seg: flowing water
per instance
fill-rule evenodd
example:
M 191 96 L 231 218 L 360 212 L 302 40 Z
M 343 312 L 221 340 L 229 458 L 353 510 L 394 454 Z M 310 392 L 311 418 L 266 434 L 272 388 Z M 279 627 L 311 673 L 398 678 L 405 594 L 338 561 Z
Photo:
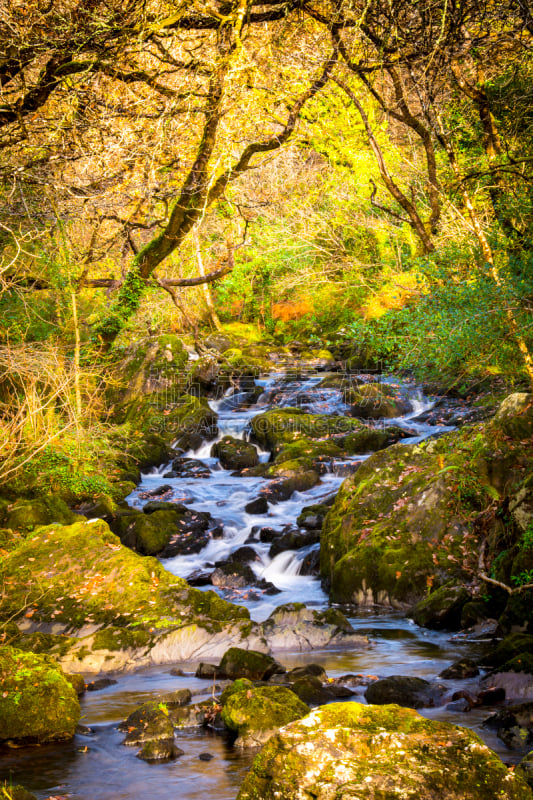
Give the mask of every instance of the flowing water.
M 39 798 L 70 797 L 79 800 L 169 800 L 174 797 L 183 800 L 233 800 L 254 755 L 234 748 L 228 738 L 208 730 L 180 732 L 176 740 L 185 754 L 173 762 L 151 765 L 136 758 L 137 749 L 121 746 L 123 736 L 115 726 L 140 704 L 162 693 L 188 686 L 195 695 L 194 702 L 211 695 L 210 683 L 193 677 L 197 664 L 182 664 L 183 676 L 172 676 L 169 668 L 159 667 L 117 676 L 117 684 L 97 692 L 88 692 L 82 699 L 82 723 L 94 729 L 92 735 L 77 735 L 72 743 L 0 751 L 0 779 L 23 784 Z M 269 580 L 281 591 L 274 597 L 244 589 L 232 593 L 232 600 L 248 606 L 252 619 L 262 621 L 281 603 L 297 601 L 318 609 L 327 607 L 327 598 L 317 577 L 300 574 L 303 559 L 317 545 L 268 557 L 270 544 L 249 539 L 252 526 L 278 528 L 294 522 L 303 507 L 326 499 L 337 491 L 351 463 L 364 459 L 369 454 L 342 459 L 343 467 L 333 462 L 317 486 L 304 493 L 296 493 L 287 501 L 270 505 L 267 515 L 248 515 L 243 508 L 265 484 L 265 478 L 234 476 L 210 455 L 212 442 L 186 455 L 202 461 L 212 470 L 207 478 L 162 478 L 171 465 L 163 465 L 146 476 L 127 501 L 137 508 L 146 502 L 145 494 L 164 484 L 173 488 L 169 498 L 187 496 L 186 503 L 197 511 L 207 511 L 223 525 L 223 538 L 213 538 L 202 551 L 165 560 L 164 567 L 183 578 L 198 570 L 208 570 L 247 541 L 256 551 L 257 559 L 251 565 L 257 577 Z M 280 654 L 279 658 L 287 668 L 311 662 L 321 662 L 331 678 L 350 673 L 384 676 L 396 674 L 414 675 L 434 680 L 446 666 L 461 657 L 478 657 L 483 644 L 454 639 L 448 634 L 420 629 L 400 614 L 361 613 L 349 618 L 358 632 L 368 635 L 373 645 L 365 651 L 335 650 Z M 311 413 L 346 413 L 341 391 L 317 388 L 324 375 L 296 377 L 274 374 L 257 381 L 263 391 L 253 406 L 248 406 L 249 393 L 232 390 L 210 404 L 219 416 L 219 437 L 229 434 L 237 438 L 247 438 L 251 417 L 272 407 L 299 406 Z M 412 385 L 402 384 L 399 392 L 410 401 L 411 411 L 401 418 L 385 421 L 406 428 L 411 435 L 403 442 L 415 442 L 451 428 L 426 424 L 416 419 L 433 405 Z M 472 710 L 467 714 L 452 713 L 441 707 L 422 711 L 429 716 L 473 727 L 508 762 L 513 756 L 496 737 L 480 725 L 491 709 Z M 453 692 L 460 684 L 442 681 Z M 267 461 L 270 453 L 260 452 L 260 461 Z M 459 687 L 468 689 L 469 681 L 462 680 Z M 207 753 L 213 758 L 204 761 L 198 756 Z M 352 699 L 365 703 L 362 693 Z

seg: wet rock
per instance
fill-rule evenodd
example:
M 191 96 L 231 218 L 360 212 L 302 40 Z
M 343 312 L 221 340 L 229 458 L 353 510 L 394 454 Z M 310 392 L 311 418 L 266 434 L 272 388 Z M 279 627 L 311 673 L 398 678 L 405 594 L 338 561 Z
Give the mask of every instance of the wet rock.
M 200 479 L 209 478 L 211 475 L 211 470 L 203 461 L 187 457 L 178 457 L 172 461 L 172 470 L 176 475 L 185 479 Z
M 366 428 L 357 432 L 350 434 L 344 439 L 343 446 L 347 453 L 353 455 L 370 453 L 384 449 L 395 443 L 417 433 L 398 426 Z
M 240 471 L 247 468 L 256 467 L 259 463 L 259 459 L 256 447 L 252 444 L 229 436 L 225 436 L 218 442 L 214 444 L 211 450 L 211 455 L 215 457 L 219 458 L 221 464 L 224 469 Z
M 315 530 L 313 531 L 302 531 L 292 528 L 285 531 L 273 541 L 269 551 L 270 558 L 273 558 L 280 553 L 289 550 L 297 550 L 303 547 L 317 543 L 320 538 L 320 532 Z
M 388 387 L 375 384 L 360 385 L 355 389 L 346 391 L 345 396 L 350 405 L 349 412 L 351 416 L 367 420 L 373 419 L 394 418 L 402 416 L 411 410 L 411 404 Z
M 251 643 L 257 641 L 254 629 L 250 629 L 249 614 L 244 608 L 231 605 L 213 592 L 193 589 L 182 579 L 166 571 L 156 559 L 143 557 L 124 547 L 103 520 L 81 521 L 69 526 L 52 526 L 41 528 L 0 560 L 0 583 L 10 583 L 10 594 L 0 595 L 0 616 L 20 623 L 26 636 L 35 635 L 42 629 L 51 630 L 49 647 L 67 672 L 89 674 L 131 669 L 144 665 L 199 659 L 210 649 L 218 657 L 232 644 L 241 642 L 244 630 Z
M 469 600 L 463 607 L 461 613 L 460 627 L 463 629 L 470 628 L 490 618 L 490 607 L 482 600 Z
M 168 715 L 160 708 L 160 704 L 156 701 L 151 701 L 144 704 L 134 711 L 126 720 L 119 724 L 118 729 L 127 732 L 126 736 L 122 743 L 128 746 L 133 746 L 143 744 L 144 742 L 164 740 L 173 740 L 174 735 L 173 730 L 173 725 Z
M 272 596 L 281 593 L 281 590 L 278 588 L 271 582 L 263 578 L 257 581 L 255 585 L 257 589 L 261 590 L 261 593 L 268 596 Z
M 422 678 L 407 676 L 391 676 L 374 682 L 366 689 L 365 696 L 368 703 L 379 705 L 395 703 L 401 706 L 414 709 L 439 705 L 444 693 L 443 687 L 432 684 Z
M 164 495 L 173 493 L 173 486 L 169 484 L 165 484 L 148 491 L 142 492 L 143 498 L 158 498 Z M 165 501 L 165 508 L 167 508 L 167 505 Z M 152 510 L 157 510 L 156 508 Z
M 281 531 L 268 527 L 264 527 L 259 530 L 259 541 L 266 543 L 273 542 L 277 537 L 281 535 Z
M 507 665 L 512 662 L 518 665 L 515 659 L 525 659 L 529 656 L 533 656 L 533 635 L 521 633 L 512 633 L 507 636 L 489 652 L 483 657 L 481 662 L 483 666 L 499 668 L 500 672 L 508 669 Z
M 506 698 L 506 693 L 504 689 L 500 687 L 494 687 L 478 692 L 476 698 L 476 705 L 481 706 L 488 706 L 503 702 Z
M 206 762 L 210 761 L 214 758 L 213 754 L 212 754 L 208 752 L 203 752 L 198 755 L 199 760 Z
M 287 407 L 282 409 L 276 408 L 254 417 L 251 422 L 252 431 L 256 441 L 265 449 L 272 450 L 278 445 L 289 443 L 301 439 L 313 439 L 324 438 L 336 434 L 346 434 L 360 429 L 362 424 L 357 421 L 343 416 L 334 416 L 315 414 L 307 414 L 298 408 Z
M 230 679 L 247 678 L 250 680 L 268 680 L 273 674 L 283 674 L 286 670 L 282 665 L 269 655 L 256 651 L 232 647 L 224 655 L 218 667 L 219 674 Z
M 193 705 L 177 708 L 170 711 L 169 716 L 174 727 L 183 730 L 206 727 L 209 725 L 215 727 L 215 720 L 218 729 L 218 719 L 220 712 L 220 706 L 217 701 L 213 699 L 209 699 Z
M 254 548 L 249 546 L 242 546 L 229 555 L 229 559 L 228 559 L 230 563 L 249 563 L 258 560 L 258 555 Z
M 488 688 L 501 689 L 505 694 L 506 698 L 516 700 L 526 700 L 533 697 L 533 672 L 498 671 L 491 673 L 483 678 L 482 685 Z
M 291 684 L 291 690 L 304 702 L 308 705 L 319 705 L 330 701 L 336 698 L 336 694 L 327 686 L 323 685 L 322 681 L 317 677 L 312 675 L 308 675 L 299 678 Z
M 293 603 L 280 606 L 274 610 L 268 619 L 260 626 L 264 637 L 272 650 L 288 650 L 305 651 L 333 645 L 348 646 L 355 648 L 362 648 L 367 647 L 369 643 L 367 637 L 356 634 L 346 618 L 340 612 L 329 609 L 324 612 L 317 612 L 299 603 Z
M 14 530 L 28 532 L 41 525 L 46 525 L 55 523 L 68 525 L 78 521 L 80 517 L 69 508 L 64 500 L 54 494 L 30 500 L 22 499 L 9 506 L 2 526 Z
M 270 739 L 255 760 L 241 787 L 237 800 L 277 800 L 298 800 L 308 795 L 318 800 L 347 796 L 375 800 L 400 797 L 406 800 L 454 800 L 467 797 L 471 800 L 531 800 L 532 794 L 523 779 L 508 770 L 498 757 L 471 731 L 448 724 L 425 719 L 412 710 L 393 706 L 377 707 L 349 702 L 319 707 L 302 719 L 286 726 Z
M 214 570 L 211 576 L 211 583 L 215 586 L 223 588 L 243 588 L 248 585 L 254 583 L 256 579 L 255 574 L 251 568 L 247 564 L 233 563 L 229 563 Z
M 461 625 L 461 616 L 463 607 L 470 599 L 470 595 L 463 586 L 443 586 L 418 603 L 411 613 L 413 620 L 420 626 L 435 629 L 460 630 Z
M 255 747 L 263 745 L 281 727 L 303 716 L 309 711 L 309 707 L 304 703 L 288 688 L 279 686 L 264 686 L 244 689 L 233 693 L 227 698 L 222 711 L 222 718 L 226 726 L 237 734 L 236 747 Z
M 447 704 L 445 708 L 449 711 L 454 712 L 464 713 L 469 712 L 472 706 L 471 705 L 466 698 L 461 698 Z
M 222 675 L 218 666 L 210 663 L 200 662 L 195 673 L 195 677 L 203 679 L 212 679 Z
M 119 682 L 117 680 L 105 677 L 90 682 L 86 684 L 87 691 L 99 691 L 113 685 L 115 685 Z
M 441 672 L 439 676 L 444 679 L 466 679 L 479 675 L 479 670 L 475 662 L 467 658 L 462 658 Z
M 268 511 L 269 505 L 266 497 L 261 496 L 245 505 L 244 509 L 246 513 L 253 515 L 259 515 L 266 514 Z
M 50 656 L 20 651 L 10 646 L 4 645 L 0 650 L 0 742 L 10 741 L 22 744 L 41 743 L 72 739 L 80 716 L 80 707 L 77 693 L 68 681 L 62 670 Z
M 299 527 L 311 530 L 320 530 L 322 526 L 325 517 L 329 510 L 329 506 L 322 504 L 316 504 L 304 507 L 297 518 L 296 523 Z
M 177 555 L 200 552 L 209 542 L 213 538 L 220 538 L 219 525 L 208 512 L 199 512 L 192 509 L 186 509 L 185 513 L 180 516 L 174 523 L 174 528 L 165 547 L 159 554 L 161 558 L 171 558 Z
M 187 508 L 183 505 L 177 502 L 157 500 L 150 500 L 142 507 L 142 512 L 146 514 L 151 514 L 157 511 L 168 511 L 181 514 L 187 513 Z
M 196 570 L 186 577 L 188 585 L 196 587 L 205 586 L 211 584 L 211 572 L 205 572 L 201 570 Z
M 299 574 L 306 576 L 315 576 L 319 574 L 320 570 L 320 552 L 318 548 L 308 553 L 303 559 Z
M 533 743 L 533 702 L 527 702 L 506 707 L 502 709 L 484 721 L 484 725 L 492 729 L 495 729 L 499 738 L 511 749 L 521 749 Z
M 279 478 L 269 482 L 267 485 L 260 490 L 260 495 L 265 498 L 268 502 L 275 503 L 288 500 L 296 492 L 304 492 L 316 485 L 319 481 L 319 474 L 313 470 L 308 470 L 293 477 Z
M 301 678 L 311 676 L 318 678 L 322 682 L 327 681 L 327 675 L 323 666 L 316 663 L 311 663 L 291 669 L 287 673 L 287 678 L 291 681 L 295 681 Z
M 185 753 L 178 747 L 173 739 L 166 739 L 164 740 L 148 741 L 143 746 L 137 757 L 145 761 L 152 763 L 173 760 Z
M 168 709 L 173 709 L 190 703 L 192 696 L 190 689 L 186 688 L 183 688 L 162 694 L 157 697 L 157 702 L 164 705 Z

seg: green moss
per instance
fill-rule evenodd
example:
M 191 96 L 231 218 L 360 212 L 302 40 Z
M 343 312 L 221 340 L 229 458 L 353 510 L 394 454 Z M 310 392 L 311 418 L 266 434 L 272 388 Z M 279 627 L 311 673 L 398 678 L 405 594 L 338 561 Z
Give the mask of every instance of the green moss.
M 251 424 L 253 433 L 259 444 L 268 449 L 273 449 L 278 445 L 289 443 L 303 438 L 314 439 L 340 434 L 347 434 L 361 429 L 361 423 L 357 420 L 346 417 L 304 413 L 300 408 L 290 408 L 274 409 L 258 415 L 253 418 Z
M 0 716 L 2 723 L 0 730 L 0 739 L 29 742 L 44 742 L 72 738 L 81 713 L 77 695 L 62 671 L 50 657 L 23 652 L 7 646 L 0 651 Z
M 222 622 L 250 617 L 246 609 L 229 604 L 213 592 L 203 592 L 190 588 L 184 580 L 168 573 L 155 558 L 139 556 L 121 545 L 119 540 L 101 519 L 67 526 L 49 526 L 40 529 L 0 562 L 0 584 L 5 588 L 0 603 L 0 619 L 17 618 L 29 613 L 33 621 L 53 622 L 59 626 L 79 628 L 88 623 L 140 629 L 149 632 L 167 630 L 203 620 L 212 625 Z
M 532 795 L 524 781 L 508 770 L 473 732 L 447 724 L 426 720 L 413 711 L 395 706 L 366 706 L 353 702 L 333 704 L 316 709 L 308 716 L 286 727 L 270 740 L 255 760 L 239 792 L 238 800 L 297 800 L 302 797 L 329 798 L 353 797 L 377 800 L 446 800 L 453 797 L 475 800 L 531 800 Z
M 220 697 L 220 703 L 223 707 L 231 696 L 239 692 L 252 690 L 254 686 L 251 680 L 244 678 L 239 678 L 230 685 L 225 688 Z
M 67 524 L 73 523 L 80 519 L 79 515 L 75 514 L 59 496 L 49 495 L 38 499 L 18 501 L 10 507 L 5 516 L 5 527 L 20 531 L 31 531 L 41 525 L 47 525 L 52 523 Z
M 103 650 L 116 651 L 131 648 L 140 648 L 148 646 L 153 638 L 144 630 L 133 630 L 125 628 L 119 628 L 114 626 L 110 626 L 94 633 L 92 650 Z
M 304 716 L 309 710 L 308 706 L 286 687 L 276 687 L 258 687 L 235 692 L 227 699 L 222 710 L 222 720 L 229 729 L 235 731 L 239 737 L 236 743 L 246 746 L 254 746 L 265 742 L 276 729 Z

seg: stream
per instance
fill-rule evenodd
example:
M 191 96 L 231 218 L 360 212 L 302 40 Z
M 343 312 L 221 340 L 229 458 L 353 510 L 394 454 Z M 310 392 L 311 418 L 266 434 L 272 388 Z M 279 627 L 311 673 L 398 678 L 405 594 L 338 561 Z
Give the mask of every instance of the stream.
M 73 798 L 77 800 L 169 800 L 174 797 L 183 800 L 234 800 L 255 753 L 234 748 L 229 739 L 208 729 L 178 732 L 177 741 L 184 754 L 175 761 L 152 765 L 136 758 L 137 749 L 121 746 L 124 736 L 115 726 L 144 701 L 186 686 L 193 692 L 193 703 L 212 695 L 211 682 L 194 678 L 196 663 L 182 663 L 183 675 L 171 675 L 170 667 L 155 667 L 117 676 L 116 684 L 96 692 L 87 692 L 81 699 L 82 723 L 92 729 L 92 734 L 76 736 L 72 743 L 1 751 L 0 756 L 0 779 L 22 784 L 39 798 Z M 278 605 L 297 601 L 319 610 L 328 606 L 328 599 L 316 574 L 301 574 L 302 565 L 318 544 L 269 556 L 270 543 L 251 536 L 252 528 L 280 528 L 295 521 L 304 506 L 321 502 L 335 494 L 345 477 L 367 454 L 331 462 L 315 487 L 269 507 L 267 514 L 247 514 L 243 507 L 257 496 L 266 478 L 235 476 L 210 455 L 213 441 L 183 455 L 199 460 L 210 469 L 209 477 L 169 478 L 170 463 L 152 470 L 127 500 L 130 505 L 141 509 L 148 495 L 163 484 L 171 487 L 164 498 L 180 499 L 196 511 L 208 511 L 223 527 L 223 536 L 211 539 L 201 551 L 163 560 L 164 567 L 180 577 L 211 570 L 245 543 L 255 549 L 256 559 L 250 564 L 257 578 L 271 582 L 280 592 L 272 596 L 250 587 L 231 590 L 207 586 L 233 602 L 246 605 L 253 620 L 262 622 Z M 274 654 L 288 668 L 318 661 L 332 678 L 351 673 L 370 675 L 411 675 L 433 680 L 448 665 L 462 657 L 480 657 L 483 643 L 420 628 L 400 614 L 362 611 L 348 617 L 358 633 L 367 634 L 373 645 L 363 651 L 333 650 Z M 250 406 L 250 392 L 233 389 L 210 403 L 219 418 L 219 439 L 228 434 L 236 438 L 248 438 L 250 419 L 269 408 L 299 406 L 309 413 L 344 414 L 347 410 L 341 390 L 318 388 L 325 373 L 297 376 L 275 373 L 256 380 L 255 403 Z M 408 430 L 404 443 L 415 442 L 453 428 L 422 421 L 435 402 L 425 397 L 415 385 L 391 379 L 411 408 L 404 416 L 385 422 Z M 486 707 L 464 713 L 450 712 L 444 706 L 419 712 L 425 715 L 474 728 L 505 761 L 519 760 L 481 723 L 492 711 Z M 478 679 L 442 682 L 452 691 L 474 685 Z M 365 703 L 362 685 L 352 699 Z M 271 454 L 259 449 L 260 461 L 267 462 Z

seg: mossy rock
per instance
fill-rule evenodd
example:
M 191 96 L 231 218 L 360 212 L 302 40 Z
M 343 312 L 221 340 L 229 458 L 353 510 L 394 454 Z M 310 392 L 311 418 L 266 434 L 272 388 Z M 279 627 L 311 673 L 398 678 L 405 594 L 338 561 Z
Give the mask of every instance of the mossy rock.
M 313 463 L 309 458 L 301 457 L 286 461 L 275 463 L 267 469 L 266 477 L 275 477 L 294 478 L 313 469 Z
M 373 419 L 381 419 L 396 418 L 402 416 L 410 410 L 410 404 L 406 401 L 398 397 L 394 398 L 380 391 L 375 384 L 370 384 L 346 391 L 346 401 L 350 403 L 350 413 L 355 417 L 366 420 Z
M 494 419 L 494 425 L 506 435 L 516 439 L 525 439 L 533 436 L 533 395 L 525 393 L 516 393 L 507 397 L 501 405 Z
M 418 603 L 411 612 L 411 616 L 416 624 L 425 627 L 438 630 L 459 630 L 461 626 L 461 617 L 464 606 L 472 598 L 464 586 L 446 586 L 440 588 Z
M 304 413 L 300 408 L 274 409 L 255 416 L 251 422 L 252 431 L 256 441 L 266 449 L 272 450 L 277 446 L 303 439 L 311 439 L 326 438 L 333 435 L 347 434 L 361 429 L 361 422 L 346 417 Z
M 169 446 L 176 440 L 181 441 L 179 445 L 187 447 L 191 437 L 196 436 L 209 440 L 216 437 L 218 432 L 217 416 L 204 397 L 197 397 L 186 393 L 177 396 L 164 392 L 156 394 L 149 394 L 133 399 L 118 412 L 119 421 L 128 425 L 140 434 L 139 442 L 130 444 L 127 454 L 134 459 L 137 455 L 136 451 L 147 452 L 147 434 L 157 437 L 162 446 L 166 448 L 165 454 L 157 461 L 153 460 L 156 454 L 149 454 L 153 463 L 161 463 L 165 458 Z
M 341 458 L 345 453 L 342 445 L 331 441 L 323 440 L 314 441 L 306 438 L 301 438 L 296 441 L 288 443 L 284 443 L 274 449 L 275 456 L 274 463 L 281 463 L 302 458 L 306 458 L 310 460 L 328 458 Z
M 499 668 L 516 657 L 526 654 L 533 656 L 533 635 L 520 633 L 512 633 L 507 636 L 488 653 L 483 658 L 481 663 L 485 666 L 495 667 Z
M 254 688 L 252 681 L 247 678 L 240 678 L 234 681 L 230 685 L 226 687 L 220 696 L 220 703 L 223 707 L 231 696 L 236 693 L 250 690 Z
M 386 448 L 404 438 L 408 435 L 405 430 L 395 426 L 389 426 L 384 428 L 367 428 L 351 434 L 344 439 L 343 447 L 348 454 L 363 454 L 380 450 Z
M 231 470 L 241 470 L 254 467 L 259 464 L 259 458 L 256 447 L 252 444 L 240 439 L 236 439 L 230 436 L 225 436 L 211 448 L 211 455 L 218 458 L 223 468 Z
M 179 337 L 170 333 L 140 340 L 130 345 L 121 358 L 117 360 L 117 385 L 108 390 L 108 398 L 111 403 L 121 402 L 124 406 L 136 398 L 155 393 L 173 387 L 183 385 L 183 372 L 188 360 L 188 355 Z
M 76 522 L 81 516 L 73 512 L 61 498 L 55 495 L 49 495 L 29 500 L 19 500 L 10 507 L 5 515 L 5 527 L 18 531 L 31 531 L 40 526 L 55 523 L 67 525 Z
M 51 657 L 21 651 L 9 646 L 5 646 L 0 649 L 0 718 L 2 722 L 0 729 L 0 741 L 12 741 L 20 743 L 41 743 L 69 739 L 73 737 L 80 715 L 80 708 L 77 694 L 62 671 Z
M 237 800 L 300 800 L 305 797 L 323 800 L 338 798 L 369 800 L 467 800 L 531 800 L 533 795 L 523 778 L 510 771 L 476 734 L 467 729 L 423 718 L 413 711 L 393 705 L 376 707 L 351 702 L 333 704 L 317 708 L 306 717 L 289 725 L 270 739 L 255 760 L 240 789 Z
M 146 513 L 133 511 L 116 517 L 111 524 L 112 529 L 119 537 L 122 543 L 144 555 L 155 555 L 162 552 L 168 544 L 173 534 L 177 530 L 176 525 L 184 515 L 180 507 L 168 508 L 157 510 L 152 513 Z
M 308 713 L 309 707 L 298 698 L 292 691 L 285 687 L 270 686 L 264 687 L 249 688 L 232 694 L 227 699 L 222 710 L 222 720 L 227 727 L 238 734 L 235 744 L 242 747 L 256 747 L 263 744 L 280 728 Z
M 4 784 L 0 785 L 0 797 L 4 800 L 37 800 L 37 798 L 23 787 L 19 785 L 13 786 L 4 782 Z
M 220 623 L 250 618 L 246 610 L 228 603 L 214 593 L 191 589 L 184 580 L 167 572 L 155 558 L 142 557 L 123 546 L 103 520 L 79 521 L 75 525 L 42 527 L 0 562 L 0 580 L 6 588 L 0 602 L 0 619 L 23 618 L 29 608 L 32 625 L 44 622 L 53 623 L 58 633 L 82 628 L 86 624 L 124 628 L 157 633 L 204 621 L 213 631 L 222 629 Z
M 285 669 L 271 656 L 261 652 L 234 647 L 231 647 L 224 655 L 216 672 L 230 679 L 245 678 L 252 680 L 267 680 L 273 675 L 285 672 Z

